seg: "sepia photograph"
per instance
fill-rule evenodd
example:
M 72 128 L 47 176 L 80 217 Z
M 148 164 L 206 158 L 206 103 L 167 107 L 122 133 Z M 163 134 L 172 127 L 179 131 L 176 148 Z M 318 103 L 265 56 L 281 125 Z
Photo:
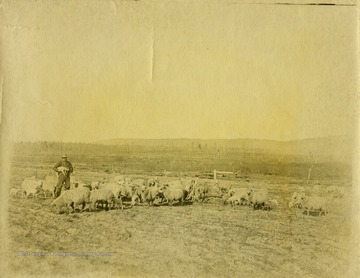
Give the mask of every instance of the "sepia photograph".
M 0 265 L 1 277 L 305 277 L 360 277 L 359 100 L 359 2 L 348 0 L 316 0 L 308 2 L 299 0 L 155 0 L 0 0 L 0 239 Z

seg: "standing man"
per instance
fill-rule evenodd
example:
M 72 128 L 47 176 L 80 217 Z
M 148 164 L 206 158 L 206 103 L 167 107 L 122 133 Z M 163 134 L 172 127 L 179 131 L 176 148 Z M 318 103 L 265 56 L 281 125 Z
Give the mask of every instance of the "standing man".
M 66 190 L 70 189 L 70 175 L 73 171 L 73 169 L 72 164 L 68 161 L 67 160 L 67 156 L 65 153 L 62 157 L 61 161 L 60 161 L 54 166 L 53 170 L 57 172 L 58 174 L 58 182 L 55 189 L 55 198 L 59 197 L 61 190 L 63 184 L 65 183 L 65 188 Z

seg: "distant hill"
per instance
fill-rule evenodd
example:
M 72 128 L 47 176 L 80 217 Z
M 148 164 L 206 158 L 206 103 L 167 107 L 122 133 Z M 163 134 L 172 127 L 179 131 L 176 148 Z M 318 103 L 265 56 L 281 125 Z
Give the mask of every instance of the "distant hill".
M 303 155 L 326 156 L 338 160 L 350 160 L 353 152 L 353 147 L 354 145 L 351 138 L 338 136 L 334 137 L 314 138 L 290 141 L 265 140 L 257 139 L 189 139 L 185 138 L 173 139 L 113 139 L 97 141 L 96 144 L 113 145 L 125 145 L 149 147 L 162 147 L 189 148 L 193 147 L 208 148 L 217 148 L 221 149 L 234 148 L 242 150 L 245 152 L 257 152 L 278 154 L 287 155 Z

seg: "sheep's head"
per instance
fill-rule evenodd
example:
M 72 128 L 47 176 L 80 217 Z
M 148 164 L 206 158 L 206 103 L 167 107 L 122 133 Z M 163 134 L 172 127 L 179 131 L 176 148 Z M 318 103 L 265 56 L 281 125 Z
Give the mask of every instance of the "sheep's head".
M 50 205 L 50 210 L 54 213 L 59 214 L 61 211 L 60 207 L 57 206 L 57 203 L 55 199 Z

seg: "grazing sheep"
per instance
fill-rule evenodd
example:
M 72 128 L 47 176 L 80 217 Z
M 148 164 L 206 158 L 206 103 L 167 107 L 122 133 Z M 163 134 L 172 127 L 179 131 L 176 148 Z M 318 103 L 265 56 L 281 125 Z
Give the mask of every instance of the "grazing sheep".
M 224 204 L 231 202 L 231 200 L 238 200 L 238 202 L 240 205 L 244 205 L 248 203 L 249 201 L 249 194 L 252 192 L 251 189 L 245 188 L 232 188 L 234 189 L 230 189 L 228 194 L 229 196 L 230 197 L 224 200 Z
M 161 196 L 162 196 L 162 188 L 161 190 L 159 186 L 155 186 L 147 188 L 146 188 L 142 194 L 144 201 L 146 201 L 150 207 L 151 206 L 152 206 L 154 202 L 155 199 Z
M 139 190 L 141 189 L 136 189 L 134 193 L 131 198 L 131 207 L 132 207 L 137 204 L 141 203 L 143 200 L 143 196 L 145 195 L 143 195 L 145 190 L 143 191 Z
M 114 183 L 108 183 L 100 184 L 100 189 L 107 189 L 111 191 L 115 197 L 116 198 L 120 198 L 120 193 L 123 187 L 124 186 L 117 184 L 119 183 L 112 182 Z
M 189 189 L 188 195 L 186 199 L 188 199 L 192 201 L 193 202 L 195 201 L 202 202 L 205 200 L 209 191 L 209 187 L 205 185 L 198 185 L 194 187 Z
M 39 193 L 42 188 L 42 181 L 41 181 L 34 179 L 26 179 L 22 182 L 21 186 L 22 194 L 23 199 L 25 195 L 25 197 L 29 197 L 31 194 L 33 198 Z
M 86 188 L 78 188 L 71 190 L 67 190 L 64 192 L 56 199 L 51 203 L 50 207 L 53 212 L 57 212 L 60 213 L 60 212 L 63 207 L 70 208 L 70 207 L 74 210 L 79 206 L 77 205 L 82 205 L 82 209 L 84 209 L 87 202 L 88 204 L 90 200 L 89 195 L 90 197 L 90 190 Z
M 167 188 L 163 193 L 164 197 L 169 205 L 173 205 L 173 201 L 180 201 L 182 205 L 183 205 L 185 197 L 186 198 L 188 194 L 189 193 L 185 190 L 180 188 Z
M 310 212 L 318 212 L 318 215 L 324 215 L 328 212 L 327 207 L 328 202 L 326 198 L 318 196 L 308 196 L 302 193 L 301 194 L 297 193 L 296 195 L 294 192 L 293 196 L 293 200 L 289 203 L 289 207 L 305 208 L 304 213 L 305 214 L 310 215 Z
M 178 180 L 166 182 L 165 181 L 161 187 L 164 190 L 168 188 L 173 188 L 182 189 L 188 192 L 188 193 L 192 191 L 193 189 L 197 184 L 196 180 L 192 179 L 181 179 L 183 180 Z
M 140 186 L 136 186 L 131 184 L 126 183 L 122 185 L 121 188 L 120 194 L 121 198 L 129 199 L 133 199 L 132 198 L 135 193 L 136 189 L 140 188 Z M 144 187 L 143 185 L 142 187 Z
M 107 209 L 110 207 L 114 207 L 116 203 L 117 205 L 116 199 L 112 191 L 104 188 L 105 189 L 100 189 L 91 191 L 90 196 L 90 210 L 94 210 L 95 209 L 97 204 L 105 204 Z M 121 199 L 121 197 L 119 200 L 121 208 L 122 209 L 123 209 L 123 205 Z
M 249 194 L 249 204 L 253 206 L 254 210 L 257 209 L 262 208 L 264 207 L 266 202 L 268 199 L 268 193 L 266 189 L 262 190 L 255 191 L 253 189 Z
M 145 186 L 141 186 L 139 187 L 135 187 L 132 189 L 131 204 L 132 207 L 137 204 L 142 202 L 145 201 L 145 192 L 147 187 Z
M 308 215 L 313 211 L 319 212 L 319 215 L 324 215 L 328 213 L 328 209 L 327 208 L 328 202 L 326 198 L 318 196 L 305 196 L 302 201 L 303 208 L 304 208 L 307 215 Z

